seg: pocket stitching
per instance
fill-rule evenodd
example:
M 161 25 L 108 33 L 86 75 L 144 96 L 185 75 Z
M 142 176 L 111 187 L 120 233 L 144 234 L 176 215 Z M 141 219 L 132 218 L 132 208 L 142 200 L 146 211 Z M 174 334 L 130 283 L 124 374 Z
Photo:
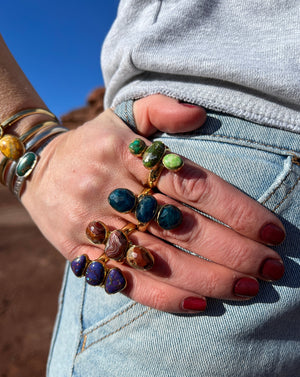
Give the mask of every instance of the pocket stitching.
M 83 335 L 86 336 L 98 329 L 104 326 L 112 321 L 125 313 L 130 310 L 136 305 L 137 305 L 137 302 L 135 302 L 128 307 L 111 318 L 105 322 L 100 324 L 96 327 L 90 330 Z
M 120 327 L 112 332 L 93 342 L 87 346 L 85 346 L 86 344 L 87 339 L 87 335 L 93 331 L 91 331 L 83 336 L 85 337 L 84 338 L 82 346 L 80 352 L 79 351 L 78 356 L 90 347 L 100 342 L 117 333 L 131 324 L 143 316 L 151 310 L 153 309 L 151 308 L 147 308 L 144 312 L 140 313 L 137 317 L 133 318 L 128 322 L 124 325 Z M 121 314 L 130 309 L 135 305 L 138 303 L 134 303 L 131 307 L 120 313 L 110 320 L 103 324 L 97 327 L 97 329 L 103 326 L 108 323 L 113 319 L 117 317 Z
M 299 152 L 294 150 L 290 150 L 290 149 L 264 143 L 249 139 L 236 137 L 220 134 L 213 134 L 209 135 L 205 134 L 198 134 L 200 135 L 195 135 L 195 137 L 206 138 L 210 139 L 211 138 L 222 138 L 234 141 L 243 142 L 247 143 L 249 148 L 251 148 L 251 144 L 258 145 L 267 148 L 271 148 L 287 153 L 289 156 L 292 152 L 293 155 L 298 156 Z M 184 136 L 186 135 L 181 135 L 183 139 L 187 140 L 191 138 Z M 168 139 L 169 138 L 163 135 L 159 137 L 162 138 Z
M 243 138 L 241 138 L 230 136 L 219 134 L 211 135 L 211 136 L 216 137 L 222 137 L 231 140 L 243 141 L 248 143 L 250 144 L 254 144 L 262 146 L 269 148 L 275 148 L 275 149 L 287 152 L 291 152 L 297 154 L 298 154 L 298 152 L 293 150 L 289 150 L 289 149 L 276 146 L 269 144 L 267 144 L 260 142 L 255 141 L 250 139 L 250 140 Z
M 288 192 L 282 200 L 273 208 L 273 212 L 274 212 L 279 208 L 292 192 L 296 187 L 298 184 L 300 180 L 300 178 L 299 176 L 295 183 Z
M 287 175 L 285 177 L 275 189 L 270 193 L 266 199 L 261 202 L 262 205 L 266 205 L 267 202 L 276 192 L 284 183 L 289 177 L 293 171 L 289 170 Z

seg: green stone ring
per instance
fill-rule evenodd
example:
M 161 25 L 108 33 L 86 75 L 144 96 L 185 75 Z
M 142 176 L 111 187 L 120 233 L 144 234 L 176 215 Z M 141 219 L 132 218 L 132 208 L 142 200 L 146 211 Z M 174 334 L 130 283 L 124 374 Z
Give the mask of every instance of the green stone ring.
M 175 172 L 179 171 L 183 167 L 184 163 L 182 158 L 178 155 L 170 152 L 167 146 L 160 141 L 154 141 L 148 148 L 142 139 L 138 138 L 130 143 L 129 147 L 129 151 L 134 155 L 142 158 L 143 163 L 144 167 L 150 170 L 148 181 L 148 185 L 151 189 L 156 186 L 161 173 L 164 167 L 165 168 L 170 171 Z
M 163 157 L 162 162 L 165 168 L 166 168 L 171 171 L 175 171 L 174 172 L 178 171 L 182 168 L 183 164 L 183 160 L 182 159 L 179 155 L 171 153 L 169 154 L 167 154 Z

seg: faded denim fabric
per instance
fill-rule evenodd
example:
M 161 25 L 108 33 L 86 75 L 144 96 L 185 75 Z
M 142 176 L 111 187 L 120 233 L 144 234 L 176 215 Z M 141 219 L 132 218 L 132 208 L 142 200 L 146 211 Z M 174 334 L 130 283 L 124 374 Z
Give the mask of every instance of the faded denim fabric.
M 103 288 L 87 286 L 84 280 L 74 277 L 67 264 L 65 278 L 60 298 L 60 305 L 50 353 L 47 373 L 47 377 L 100 377 L 104 376 L 123 377 L 200 377 L 229 377 L 236 376 L 251 377 L 299 377 L 300 363 L 300 214 L 300 134 L 263 126 L 230 116 L 209 112 L 206 125 L 193 133 L 176 135 L 163 134 L 158 137 L 174 151 L 213 171 L 276 213 L 282 219 L 287 231 L 287 237 L 284 243 L 276 248 L 284 260 L 286 272 L 282 280 L 273 284 L 260 282 L 260 292 L 255 299 L 242 303 L 209 299 L 206 313 L 197 315 L 178 315 L 160 312 L 143 306 L 119 294 L 112 296 L 106 295 Z

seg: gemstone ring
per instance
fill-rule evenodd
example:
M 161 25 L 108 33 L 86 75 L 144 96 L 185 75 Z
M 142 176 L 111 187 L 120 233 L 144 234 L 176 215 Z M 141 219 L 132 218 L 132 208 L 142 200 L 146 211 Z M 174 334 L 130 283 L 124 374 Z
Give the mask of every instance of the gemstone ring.
M 129 151 L 134 155 L 138 157 L 142 157 L 144 167 L 150 170 L 148 180 L 148 186 L 151 188 L 156 187 L 160 176 L 162 172 L 163 168 L 165 168 L 170 171 L 175 172 L 179 171 L 183 167 L 184 163 L 182 158 L 178 155 L 170 152 L 168 147 L 160 141 L 154 141 L 148 148 L 142 139 L 138 138 L 129 144 Z
M 121 291 L 127 287 L 127 282 L 125 277 L 122 272 L 119 268 L 113 268 L 109 269 L 106 265 L 106 258 L 101 257 L 93 261 L 89 259 L 87 255 L 84 254 L 74 259 L 71 263 L 71 268 L 75 276 L 80 277 L 85 276 L 85 279 L 88 284 L 94 286 L 104 286 L 106 293 L 111 294 L 117 293 Z
M 154 258 L 150 251 L 143 246 L 135 245 L 129 240 L 129 236 L 133 231 L 137 230 L 137 225 L 129 223 L 120 230 L 116 229 L 116 230 L 109 231 L 108 227 L 101 221 L 91 221 L 86 228 L 86 234 L 88 239 L 95 244 L 105 244 L 105 254 L 107 259 L 111 259 L 122 263 L 125 262 L 130 266 L 136 269 L 143 270 L 150 270 L 154 264 Z
M 134 213 L 138 223 L 138 230 L 145 231 L 149 223 L 154 219 L 162 229 L 169 230 L 177 228 L 182 223 L 182 213 L 177 207 L 171 204 L 167 204 L 162 206 L 159 206 L 156 199 L 153 195 L 153 191 L 149 188 L 145 188 L 137 197 L 133 192 L 125 188 L 117 188 L 111 192 L 108 198 L 109 204 L 117 211 L 121 213 Z

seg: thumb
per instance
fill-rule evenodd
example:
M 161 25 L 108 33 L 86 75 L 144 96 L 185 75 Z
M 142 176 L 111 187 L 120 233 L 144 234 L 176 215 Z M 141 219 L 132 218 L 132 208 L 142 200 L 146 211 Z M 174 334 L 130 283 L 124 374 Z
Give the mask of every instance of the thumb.
M 206 112 L 202 107 L 195 105 L 178 101 L 178 100 L 160 94 L 156 94 L 135 101 L 133 105 L 133 110 L 135 119 L 139 133 L 145 136 L 149 136 L 158 130 L 163 132 L 172 133 L 190 132 L 198 128 L 203 125 L 206 119 Z

